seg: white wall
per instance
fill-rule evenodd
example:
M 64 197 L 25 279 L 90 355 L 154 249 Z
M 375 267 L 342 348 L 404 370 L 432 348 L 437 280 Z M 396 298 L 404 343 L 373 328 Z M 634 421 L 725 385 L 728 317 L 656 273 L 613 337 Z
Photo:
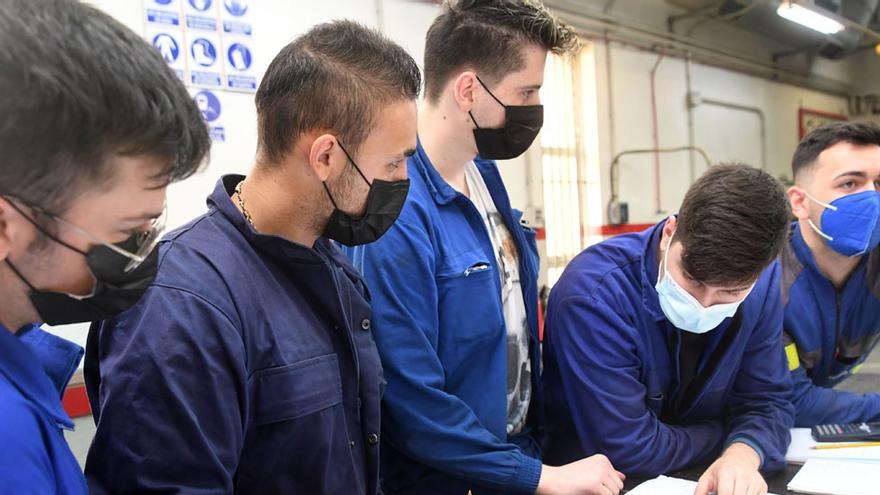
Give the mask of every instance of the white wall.
M 767 145 L 767 171 L 775 176 L 788 175 L 790 159 L 798 140 L 798 108 L 803 107 L 835 113 L 846 113 L 846 99 L 730 71 L 694 63 L 692 67 L 692 90 L 707 98 L 758 108 L 766 115 Z M 628 149 L 653 147 L 649 74 L 657 59 L 656 54 L 612 43 L 611 47 L 613 99 L 613 144 L 611 140 L 611 119 L 608 114 L 607 52 L 603 43 L 596 50 L 597 96 L 596 109 L 599 121 L 599 157 L 601 165 L 603 206 L 609 195 L 608 170 L 614 154 Z M 665 213 L 657 213 L 655 205 L 655 179 L 653 155 L 639 155 L 622 158 L 620 170 L 621 199 L 629 203 L 630 223 L 650 223 L 676 211 L 691 180 L 688 153 L 660 154 L 661 210 Z M 694 144 L 705 149 L 713 162 L 737 160 L 759 167 L 761 154 L 759 122 L 756 116 L 750 113 L 702 104 L 694 109 Z M 659 143 L 661 148 L 688 145 L 685 63 L 683 59 L 665 58 L 657 69 L 656 84 Z M 705 168 L 704 161 L 697 156 L 695 170 L 697 177 Z

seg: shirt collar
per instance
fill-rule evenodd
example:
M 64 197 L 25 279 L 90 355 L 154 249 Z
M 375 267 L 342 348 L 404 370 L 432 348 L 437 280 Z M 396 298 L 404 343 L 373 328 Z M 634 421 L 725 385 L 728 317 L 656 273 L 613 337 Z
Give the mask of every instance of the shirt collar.
M 67 428 L 73 428 L 73 423 L 62 407 L 61 398 L 63 391 L 58 389 L 49 378 L 40 359 L 26 343 L 21 340 L 17 334 L 13 334 L 0 324 L 0 373 L 8 379 L 24 398 L 33 404 L 44 414 L 52 419 L 61 426 Z M 82 356 L 81 352 L 76 355 L 76 365 Z M 25 328 L 19 332 L 35 331 L 30 328 Z
M 642 262 L 642 291 L 643 303 L 646 309 L 654 321 L 661 321 L 666 319 L 659 302 L 659 297 L 655 288 L 659 271 L 659 265 L 657 259 L 659 249 L 659 245 L 662 238 L 662 232 L 667 220 L 663 220 L 647 231 L 643 233 L 645 241 L 645 252 Z

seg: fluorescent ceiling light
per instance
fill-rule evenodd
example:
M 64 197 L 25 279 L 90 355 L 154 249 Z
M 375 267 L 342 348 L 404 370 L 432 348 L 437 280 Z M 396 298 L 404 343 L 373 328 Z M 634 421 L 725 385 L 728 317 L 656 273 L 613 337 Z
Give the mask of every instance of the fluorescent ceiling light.
M 786 0 L 778 7 L 777 12 L 781 17 L 799 24 L 824 34 L 833 34 L 844 30 L 846 26 L 834 19 L 817 11 L 789 0 Z

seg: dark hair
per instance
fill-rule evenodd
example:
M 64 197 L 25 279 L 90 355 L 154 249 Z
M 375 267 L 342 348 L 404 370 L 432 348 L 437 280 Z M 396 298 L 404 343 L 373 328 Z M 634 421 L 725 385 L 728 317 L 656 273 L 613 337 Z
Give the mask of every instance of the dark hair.
M 442 11 L 429 28 L 426 38 L 424 67 L 427 99 L 436 102 L 448 81 L 459 71 L 466 69 L 475 70 L 484 81 L 498 82 L 505 76 L 521 69 L 524 64 L 522 49 L 526 43 L 534 43 L 554 53 L 561 54 L 575 50 L 578 45 L 577 35 L 572 29 L 554 17 L 540 2 L 529 0 L 450 0 L 445 3 Z
M 822 152 L 838 143 L 843 142 L 863 146 L 880 146 L 880 128 L 872 124 L 853 122 L 835 122 L 820 126 L 806 135 L 797 146 L 792 161 L 792 170 L 793 178 L 797 178 L 799 174 L 813 165 Z
M 789 216 L 789 204 L 781 183 L 765 172 L 747 165 L 734 163 L 711 166 L 688 190 L 681 206 L 675 240 L 682 242 L 682 267 L 691 278 L 708 285 L 719 286 L 750 283 L 777 257 L 785 241 Z
M 73 0 L 3 0 L 0 4 L 0 157 L 0 195 L 12 196 L 54 214 L 60 214 L 69 206 L 69 202 L 87 187 L 99 186 L 115 176 L 108 160 L 114 155 L 151 156 L 169 160 L 159 178 L 175 181 L 190 176 L 199 168 L 210 148 L 210 140 L 205 123 L 186 89 L 156 50 L 133 32 L 103 12 Z
M 398 100 L 415 100 L 419 94 L 421 78 L 417 64 L 404 49 L 375 31 L 351 21 L 338 21 L 318 25 L 282 49 L 268 67 L 256 95 L 260 154 L 271 163 L 277 163 L 301 135 L 312 130 L 325 128 L 336 133 L 350 153 L 354 153 L 368 135 L 380 110 L 389 103 Z

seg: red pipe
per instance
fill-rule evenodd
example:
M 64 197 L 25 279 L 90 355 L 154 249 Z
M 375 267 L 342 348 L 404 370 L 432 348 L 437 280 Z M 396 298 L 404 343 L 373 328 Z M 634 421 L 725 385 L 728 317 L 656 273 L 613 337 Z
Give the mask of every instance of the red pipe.
M 652 128 L 653 146 L 655 150 L 659 150 L 659 126 L 658 122 L 656 98 L 655 80 L 656 72 L 666 53 L 661 51 L 650 73 L 651 108 L 652 114 Z M 660 156 L 659 151 L 654 151 L 654 158 L 655 188 L 656 208 L 656 212 L 660 214 L 661 210 L 660 163 Z

